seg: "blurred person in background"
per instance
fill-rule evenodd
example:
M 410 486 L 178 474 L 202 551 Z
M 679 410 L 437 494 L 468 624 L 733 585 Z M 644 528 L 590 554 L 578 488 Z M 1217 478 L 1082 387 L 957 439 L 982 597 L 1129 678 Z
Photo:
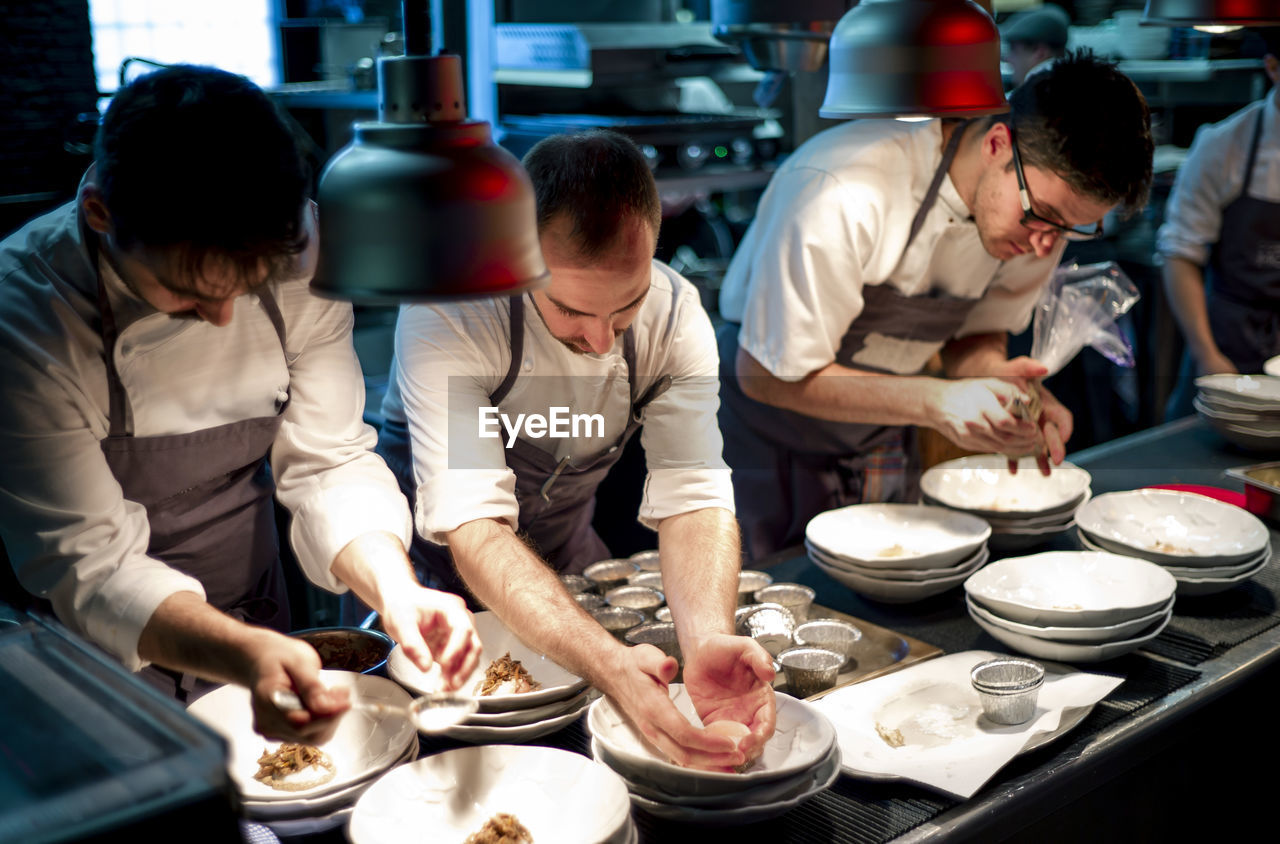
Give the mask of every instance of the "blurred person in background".
M 1070 16 L 1060 7 L 1050 3 L 1040 7 L 1015 13 L 1000 26 L 1002 40 L 1006 46 L 1002 59 L 1010 65 L 1012 86 L 1020 85 L 1030 73 L 1042 69 L 1065 54 L 1069 30 Z

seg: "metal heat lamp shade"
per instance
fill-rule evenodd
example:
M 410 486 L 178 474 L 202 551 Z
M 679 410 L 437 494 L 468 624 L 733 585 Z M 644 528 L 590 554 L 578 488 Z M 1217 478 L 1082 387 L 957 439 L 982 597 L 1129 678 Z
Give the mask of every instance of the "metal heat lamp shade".
M 863 0 L 841 18 L 832 35 L 829 52 L 829 81 L 820 115 L 825 118 L 982 116 L 1008 111 L 1000 74 L 1000 37 L 993 19 L 973 0 Z
M 318 191 L 321 261 L 312 285 L 318 293 L 365 304 L 513 295 L 542 286 L 550 278 L 538 242 L 534 194 L 529 178 L 515 157 L 493 143 L 489 123 L 465 119 L 461 62 L 457 55 L 409 56 L 379 59 L 379 121 L 356 123 L 353 141 L 335 155 L 323 171 Z
M 1142 23 L 1172 26 L 1226 26 L 1230 27 L 1280 25 L 1280 2 L 1276 0 L 1147 0 Z

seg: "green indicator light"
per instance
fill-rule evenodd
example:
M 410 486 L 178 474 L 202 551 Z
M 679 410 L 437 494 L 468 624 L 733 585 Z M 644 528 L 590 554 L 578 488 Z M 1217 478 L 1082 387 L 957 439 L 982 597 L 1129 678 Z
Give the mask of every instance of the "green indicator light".
M 714 153 L 717 158 L 725 158 L 728 154 L 728 150 L 725 146 L 717 145 L 714 149 Z

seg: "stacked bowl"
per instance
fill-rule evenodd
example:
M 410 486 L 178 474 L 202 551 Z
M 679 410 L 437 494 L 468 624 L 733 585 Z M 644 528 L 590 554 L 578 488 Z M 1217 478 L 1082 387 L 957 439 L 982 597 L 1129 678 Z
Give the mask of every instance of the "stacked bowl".
M 1256 574 L 1267 565 L 1271 555 L 1270 532 L 1256 516 L 1237 506 L 1191 492 L 1156 489 L 1143 489 L 1100 495 L 1081 508 L 1076 517 L 1080 541 L 1085 548 L 1106 551 L 1143 559 L 1161 566 L 1176 579 L 1178 595 L 1205 595 L 1223 591 Z
M 1036 658 L 1071 662 L 1096 662 L 1123 655 L 1154 639 L 1171 620 L 1176 584 L 1170 573 L 1152 562 L 1105 552 L 1051 552 L 996 561 L 965 582 L 967 604 L 970 615 L 981 628 L 1007 647 Z
M 1273 375 L 1247 375 L 1220 374 L 1203 376 L 1195 380 L 1198 392 L 1192 403 L 1198 413 L 1228 441 L 1248 450 L 1267 453 L 1280 452 L 1280 377 Z
M 397 714 L 352 710 L 340 719 L 335 736 L 318 748 L 333 762 L 333 778 L 309 787 L 298 787 L 319 777 L 320 769 L 305 769 L 294 776 L 303 780 L 292 784 L 287 777 L 285 783 L 300 790 L 278 790 L 256 779 L 259 757 L 280 747 L 280 742 L 266 739 L 254 730 L 250 694 L 245 687 L 226 685 L 211 691 L 188 706 L 188 712 L 220 733 L 228 741 L 228 772 L 239 793 L 244 817 L 266 824 L 280 835 L 309 834 L 342 824 L 358 798 L 380 776 L 393 767 L 412 759 L 419 750 L 416 730 L 408 720 Z M 320 673 L 325 686 L 347 688 L 351 702 L 378 703 L 391 707 L 406 707 L 412 698 L 403 688 L 382 677 L 328 669 Z
M 1070 530 L 1076 509 L 1091 497 L 1090 473 L 1068 462 L 1053 467 L 1049 476 L 1042 475 L 1033 456 L 1018 459 L 1016 473 L 1009 470 L 1009 459 L 1002 455 L 988 454 L 965 457 L 938 464 L 925 471 L 921 480 L 923 502 L 946 507 L 982 518 L 991 526 L 990 547 L 998 553 L 1021 551 L 1041 544 Z
M 615 771 L 625 781 L 632 804 L 655 816 L 680 822 L 724 826 L 756 822 L 780 815 L 829 786 L 840 773 L 840 752 L 833 725 L 813 705 L 781 693 L 777 694 L 777 728 L 760 757 L 740 773 L 697 770 L 676 765 L 644 739 L 607 697 L 593 703 L 587 718 L 593 758 Z M 674 705 L 694 724 L 701 724 L 684 685 L 672 684 L 669 688 Z
M 519 662 L 541 688 L 534 691 L 515 693 L 499 693 L 477 697 L 479 708 L 461 723 L 442 730 L 437 734 L 475 744 L 525 742 L 562 729 L 581 716 L 591 702 L 587 682 L 521 642 L 491 611 L 474 613 L 475 626 L 481 640 L 482 652 L 476 671 L 462 686 L 461 693 L 477 695 L 489 664 L 507 654 Z M 429 694 L 440 690 L 440 677 L 437 665 L 427 672 L 419 670 L 397 646 L 388 658 L 387 669 L 390 677 L 416 694 Z
M 881 602 L 906 603 L 939 594 L 959 585 L 990 558 L 986 545 L 993 529 L 982 519 L 942 507 L 914 504 L 859 504 L 824 512 L 813 518 L 806 527 L 805 549 L 817 567 L 858 594 Z

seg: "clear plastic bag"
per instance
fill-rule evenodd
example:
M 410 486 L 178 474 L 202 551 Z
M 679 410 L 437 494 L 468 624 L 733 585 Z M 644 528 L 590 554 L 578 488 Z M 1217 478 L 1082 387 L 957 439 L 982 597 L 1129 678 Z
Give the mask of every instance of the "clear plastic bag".
M 1091 346 L 1119 366 L 1132 367 L 1135 362 L 1131 345 L 1117 325 L 1117 320 L 1140 299 L 1140 292 L 1114 261 L 1081 266 L 1076 264 L 1060 266 L 1035 307 L 1031 356 L 1045 365 L 1051 375 L 1057 373 L 1086 346 Z

